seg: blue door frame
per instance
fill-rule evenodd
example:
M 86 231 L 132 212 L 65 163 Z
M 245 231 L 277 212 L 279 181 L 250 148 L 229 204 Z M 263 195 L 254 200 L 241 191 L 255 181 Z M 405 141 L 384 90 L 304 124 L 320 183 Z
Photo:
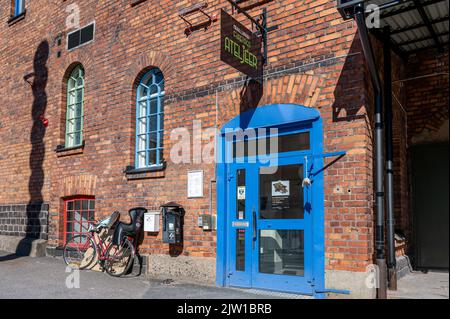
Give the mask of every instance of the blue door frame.
M 279 165 L 298 164 L 303 164 L 305 177 L 312 168 L 323 167 L 323 151 L 322 122 L 319 112 L 315 109 L 293 104 L 274 104 L 264 106 L 241 114 L 224 125 L 218 140 L 217 161 L 217 249 L 216 282 L 218 286 L 235 286 L 260 288 L 310 294 L 319 297 L 323 297 L 324 285 L 324 224 L 323 213 L 324 209 L 323 178 L 323 171 L 313 176 L 313 187 L 305 187 L 305 196 L 310 211 L 305 219 L 300 222 L 307 224 L 308 232 L 304 237 L 305 260 L 305 271 L 304 276 L 298 277 L 282 275 L 270 275 L 258 273 L 257 253 L 245 254 L 246 270 L 238 273 L 232 270 L 235 264 L 234 243 L 235 229 L 243 224 L 233 225 L 235 220 L 233 204 L 237 193 L 230 191 L 233 187 L 232 175 L 239 169 L 247 169 L 250 175 L 256 178 L 258 165 L 247 165 L 243 163 L 231 163 L 228 155 L 227 148 L 230 142 L 226 141 L 225 134 L 233 130 L 240 129 L 277 128 L 279 134 L 287 134 L 307 130 L 310 134 L 310 149 L 306 151 L 293 152 L 277 154 Z M 257 186 L 248 188 L 248 196 L 252 196 L 257 201 L 249 202 L 250 206 L 258 206 Z M 246 217 L 243 221 L 248 223 L 247 228 L 253 225 L 251 207 L 246 207 Z M 274 220 L 265 221 L 258 219 L 258 230 L 272 227 L 266 223 L 278 222 Z M 253 244 L 251 236 L 252 231 L 246 231 L 245 236 L 246 242 L 258 246 L 259 236 Z M 282 229 L 289 228 L 289 223 L 279 222 L 274 228 Z

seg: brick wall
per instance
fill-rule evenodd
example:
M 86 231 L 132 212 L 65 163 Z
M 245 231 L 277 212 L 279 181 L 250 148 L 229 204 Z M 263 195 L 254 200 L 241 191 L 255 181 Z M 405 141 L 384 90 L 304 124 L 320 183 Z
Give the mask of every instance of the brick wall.
M 408 145 L 437 142 L 442 141 L 448 141 L 448 118 L 449 96 L 449 63 L 448 46 L 443 52 L 439 52 L 435 49 L 428 50 L 409 57 L 406 77 L 408 81 L 403 82 L 406 93 L 406 108 L 408 115 Z
M 135 85 L 143 71 L 154 66 L 159 67 L 165 75 L 166 87 L 164 147 L 170 149 L 170 130 L 182 126 L 192 130 L 193 120 L 201 120 L 204 128 L 219 126 L 246 109 L 270 103 L 296 103 L 318 108 L 323 118 L 325 151 L 347 150 L 347 155 L 325 171 L 325 214 L 326 268 L 362 271 L 372 260 L 373 247 L 372 170 L 371 130 L 366 110 L 367 101 L 364 76 L 364 61 L 353 21 L 343 22 L 336 10 L 334 0 L 281 1 L 266 1 L 270 25 L 278 25 L 278 29 L 269 34 L 269 58 L 262 87 L 246 83 L 244 77 L 219 60 L 219 22 L 207 30 L 194 33 L 188 38 L 184 35 L 185 24 L 178 16 L 178 10 L 189 5 L 188 1 L 144 1 L 133 7 L 130 0 L 114 1 L 78 0 L 82 26 L 96 20 L 95 42 L 69 52 L 65 48 L 65 36 L 70 30 L 65 28 L 66 6 L 76 1 L 55 1 L 29 0 L 25 18 L 11 25 L 6 24 L 10 8 L 7 2 L 0 3 L 0 35 L 0 84 L 0 142 L 0 203 L 25 203 L 42 199 L 49 202 L 49 239 L 52 246 L 62 245 L 63 198 L 74 195 L 95 196 L 97 217 L 101 217 L 117 210 L 124 212 L 135 205 L 153 208 L 172 200 L 182 204 L 186 210 L 184 243 L 180 253 L 191 256 L 215 256 L 215 231 L 205 232 L 196 227 L 197 215 L 209 209 L 208 182 L 204 186 L 205 197 L 198 199 L 186 199 L 186 178 L 188 170 L 203 169 L 205 182 L 215 178 L 214 164 L 173 164 L 168 157 L 166 170 L 139 175 L 137 179 L 123 172 L 126 165 L 134 165 Z M 85 68 L 85 97 L 84 148 L 65 152 L 54 152 L 56 146 L 63 143 L 65 104 L 65 79 L 76 62 Z M 170 250 L 161 241 L 161 235 L 146 234 L 142 247 L 144 253 L 167 254 Z M 219 13 L 219 8 L 230 7 L 223 1 L 208 1 L 207 13 Z M 42 126 L 38 116 L 43 113 L 49 121 L 49 127 Z M 262 7 L 257 7 L 250 12 L 255 16 Z M 237 19 L 247 25 L 243 16 L 238 14 Z

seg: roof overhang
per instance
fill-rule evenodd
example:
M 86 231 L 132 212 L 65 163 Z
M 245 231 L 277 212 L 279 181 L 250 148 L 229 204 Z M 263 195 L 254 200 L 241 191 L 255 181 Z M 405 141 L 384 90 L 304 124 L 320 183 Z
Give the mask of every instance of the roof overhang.
M 449 4 L 448 0 L 337 0 L 337 8 L 341 15 L 345 20 L 352 19 L 355 14 L 355 8 L 358 6 L 364 6 L 366 16 L 379 17 L 379 24 L 376 26 L 367 26 L 371 33 L 382 41 L 386 41 L 388 34 L 391 47 L 395 53 L 404 58 L 410 54 L 423 50 L 431 48 L 436 48 L 441 51 L 449 42 Z

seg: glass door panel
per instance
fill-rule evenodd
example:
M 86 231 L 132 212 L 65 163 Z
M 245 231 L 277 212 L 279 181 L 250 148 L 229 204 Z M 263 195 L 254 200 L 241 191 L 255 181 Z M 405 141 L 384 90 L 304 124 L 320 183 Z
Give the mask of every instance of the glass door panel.
M 271 230 L 266 229 L 260 230 L 259 243 L 259 272 L 269 274 L 287 275 L 304 276 L 304 230 Z
M 304 200 L 302 184 L 303 178 L 303 165 L 299 164 L 279 166 L 275 174 L 268 174 L 266 169 L 260 169 L 259 176 L 259 187 L 260 215 L 260 219 L 302 219 L 304 211 Z
M 228 213 L 230 217 L 229 225 L 230 229 L 229 244 L 229 261 L 228 277 L 231 285 L 243 287 L 251 287 L 251 263 L 252 257 L 251 250 L 248 248 L 252 240 L 251 225 L 252 221 L 249 217 L 249 205 L 250 200 L 248 194 L 248 187 L 247 182 L 249 179 L 249 173 L 247 168 L 242 165 L 231 165 L 228 180 L 230 209 Z
M 245 245 L 246 239 L 245 241 L 245 236 L 246 230 L 244 229 L 237 229 L 236 232 L 236 271 L 245 271 L 246 266 L 245 259 L 245 249 L 246 251 Z
M 280 157 L 277 167 L 260 166 L 254 173 L 258 179 L 256 186 L 256 204 L 257 210 L 256 217 L 253 222 L 257 231 L 256 242 L 252 251 L 252 258 L 254 262 L 252 266 L 252 287 L 311 293 L 312 289 L 310 282 L 311 258 L 311 242 L 310 211 L 304 209 L 308 204 L 308 195 L 309 189 L 302 186 L 303 179 L 305 175 L 305 166 L 301 157 Z

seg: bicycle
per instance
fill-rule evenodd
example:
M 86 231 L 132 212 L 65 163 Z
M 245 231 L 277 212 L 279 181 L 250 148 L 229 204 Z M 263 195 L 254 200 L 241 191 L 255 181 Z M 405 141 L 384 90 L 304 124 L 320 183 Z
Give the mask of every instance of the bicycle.
M 114 240 L 108 241 L 99 235 L 103 229 L 108 230 L 112 228 L 117 222 L 120 216 L 120 212 L 114 212 L 110 217 L 95 224 L 91 224 L 86 234 L 82 234 L 74 236 L 65 244 L 63 252 L 63 259 L 67 265 L 75 269 L 87 269 L 96 259 L 102 271 L 106 271 L 111 276 L 119 277 L 127 273 L 134 261 L 136 253 L 136 241 L 134 237 L 130 235 L 124 235 L 119 244 L 115 244 Z

